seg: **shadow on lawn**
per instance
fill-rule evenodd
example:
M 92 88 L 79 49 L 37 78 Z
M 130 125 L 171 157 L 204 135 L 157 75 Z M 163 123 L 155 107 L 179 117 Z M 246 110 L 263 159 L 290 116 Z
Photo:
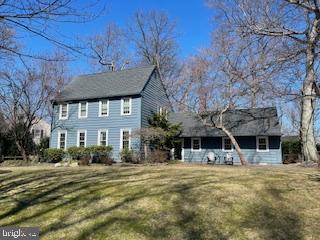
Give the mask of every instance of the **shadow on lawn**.
M 284 202 L 289 200 L 282 198 L 283 190 L 279 189 L 275 186 L 270 185 L 266 184 L 264 188 L 259 192 L 259 199 L 257 202 L 250 205 L 249 206 L 245 220 L 243 221 L 241 225 L 246 228 L 252 229 L 256 232 L 259 232 L 259 239 L 288 240 L 286 239 L 295 240 L 303 239 L 302 230 L 302 223 L 298 214 L 290 208 L 292 206 L 285 205 Z
M 214 218 L 203 218 L 204 210 L 199 207 L 203 201 L 194 189 L 201 187 L 211 187 L 222 180 L 218 177 L 212 178 L 212 173 L 206 175 L 201 171 L 194 176 L 190 176 L 184 172 L 173 174 L 167 171 L 161 171 L 150 168 L 146 170 L 137 168 L 107 168 L 96 172 L 92 170 L 60 170 L 25 172 L 18 174 L 10 174 L 0 179 L 6 182 L 0 186 L 0 207 L 3 201 L 13 200 L 17 205 L 0 214 L 0 223 L 5 220 L 5 225 L 23 225 L 27 222 L 36 221 L 43 216 L 60 209 L 66 210 L 59 218 L 53 218 L 48 225 L 41 227 L 41 237 L 45 236 L 86 223 L 85 227 L 78 234 L 75 239 L 86 239 L 101 235 L 98 239 L 102 238 L 114 225 L 118 225 L 127 231 L 139 234 L 150 239 L 218 239 L 238 238 L 237 233 L 225 230 L 223 226 L 217 225 Z M 243 232 L 243 228 L 250 229 L 260 233 L 263 239 L 302 239 L 301 228 L 301 222 L 298 215 L 283 207 L 281 202 L 286 200 L 282 198 L 282 192 L 275 186 L 266 183 L 266 187 L 258 192 L 259 197 L 256 202 L 244 202 L 247 208 L 245 217 L 238 221 L 234 220 L 235 227 Z M 155 213 L 151 212 L 146 208 L 135 208 L 135 204 L 142 200 L 148 201 L 155 198 L 160 198 L 166 204 L 170 203 L 168 210 Z M 69 215 L 82 208 L 89 208 L 93 211 L 71 220 Z M 106 202 L 103 206 L 96 204 L 102 199 L 107 199 L 114 196 L 117 200 L 110 203 Z M 223 177 L 223 181 L 238 182 L 239 178 L 236 175 L 232 177 Z M 6 221 L 7 217 L 21 214 L 19 217 Z M 34 206 L 36 210 L 30 214 L 26 212 Z M 120 214 L 121 210 L 125 210 L 128 214 Z M 174 199 L 170 199 L 172 194 L 176 195 Z M 177 236 L 172 236 L 176 232 L 181 234 Z M 46 207 L 37 208 L 40 204 Z M 241 204 L 241 195 L 238 200 Z M 228 208 L 226 201 L 224 207 Z M 223 198 L 218 200 L 224 202 Z M 27 213 L 25 217 L 22 213 Z M 154 220 L 154 224 L 149 223 Z M 212 201 L 213 206 L 217 207 Z M 211 222 L 203 222 L 207 220 Z

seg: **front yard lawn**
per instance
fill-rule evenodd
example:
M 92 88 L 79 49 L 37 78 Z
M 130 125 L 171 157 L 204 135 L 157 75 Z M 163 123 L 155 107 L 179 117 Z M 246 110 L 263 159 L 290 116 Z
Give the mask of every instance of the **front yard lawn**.
M 243 167 L 180 165 L 168 165 L 170 166 L 106 167 L 57 168 L 47 167 L 16 167 L 0 169 L 0 226 L 40 226 L 41 239 L 117 239 L 121 240 L 134 239 L 287 239 L 320 239 L 320 170 L 288 166 L 274 167 Z

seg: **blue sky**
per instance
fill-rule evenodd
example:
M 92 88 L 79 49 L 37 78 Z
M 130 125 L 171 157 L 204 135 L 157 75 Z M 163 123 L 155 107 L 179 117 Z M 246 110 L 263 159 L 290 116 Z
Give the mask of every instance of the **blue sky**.
M 140 10 L 155 10 L 157 9 L 166 11 L 171 19 L 175 21 L 177 25 L 179 50 L 179 57 L 185 57 L 195 52 L 200 48 L 207 45 L 210 41 L 210 34 L 214 26 L 212 19 L 213 12 L 205 6 L 205 2 L 201 0 L 189 0 L 185 1 L 179 0 L 136 0 L 132 1 L 128 0 L 107 0 L 102 3 L 105 3 L 107 7 L 107 12 L 102 16 L 91 22 L 83 24 L 60 24 L 57 28 L 59 32 L 71 39 L 75 39 L 79 36 L 83 37 L 86 36 L 104 31 L 105 27 L 108 22 L 113 22 L 121 26 L 125 26 L 128 22 L 135 11 Z M 53 46 L 44 40 L 33 37 L 28 37 L 25 42 L 27 48 L 33 52 L 45 52 L 52 51 Z M 85 58 L 81 58 L 71 63 L 71 70 L 74 74 L 81 73 L 89 72 L 89 64 Z M 100 11 L 97 7 L 94 11 Z M 86 5 L 86 0 L 82 2 Z

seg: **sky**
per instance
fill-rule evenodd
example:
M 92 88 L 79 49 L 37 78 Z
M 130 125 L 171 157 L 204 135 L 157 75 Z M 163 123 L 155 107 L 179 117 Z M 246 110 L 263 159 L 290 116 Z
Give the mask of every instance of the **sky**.
M 191 54 L 196 52 L 200 48 L 209 44 L 210 40 L 210 35 L 214 26 L 212 19 L 213 11 L 206 7 L 204 0 L 145 0 L 106 0 L 101 3 L 106 5 L 107 9 L 103 15 L 93 21 L 82 24 L 60 24 L 56 26 L 60 33 L 71 39 L 76 39 L 79 37 L 84 37 L 103 32 L 108 22 L 113 22 L 123 27 L 127 25 L 130 18 L 136 10 L 162 10 L 166 11 L 170 19 L 176 22 L 178 35 L 177 41 L 179 46 L 178 53 L 181 58 L 186 57 Z M 44 40 L 33 36 L 26 39 L 25 43 L 30 52 L 50 52 L 53 48 L 51 44 Z M 77 60 L 70 63 L 70 69 L 73 74 L 82 74 L 90 71 L 90 65 L 85 57 L 77 57 Z M 94 8 L 93 11 L 99 12 L 101 5 Z M 82 0 L 82 5 L 88 2 Z

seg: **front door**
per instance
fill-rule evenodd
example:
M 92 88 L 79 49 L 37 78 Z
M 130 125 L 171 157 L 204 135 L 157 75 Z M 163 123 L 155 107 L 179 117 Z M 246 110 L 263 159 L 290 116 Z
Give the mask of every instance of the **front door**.
M 180 140 L 182 141 L 177 142 L 174 149 L 175 150 L 174 153 L 174 159 L 180 160 L 184 160 L 183 157 L 184 153 L 183 155 L 183 139 Z

